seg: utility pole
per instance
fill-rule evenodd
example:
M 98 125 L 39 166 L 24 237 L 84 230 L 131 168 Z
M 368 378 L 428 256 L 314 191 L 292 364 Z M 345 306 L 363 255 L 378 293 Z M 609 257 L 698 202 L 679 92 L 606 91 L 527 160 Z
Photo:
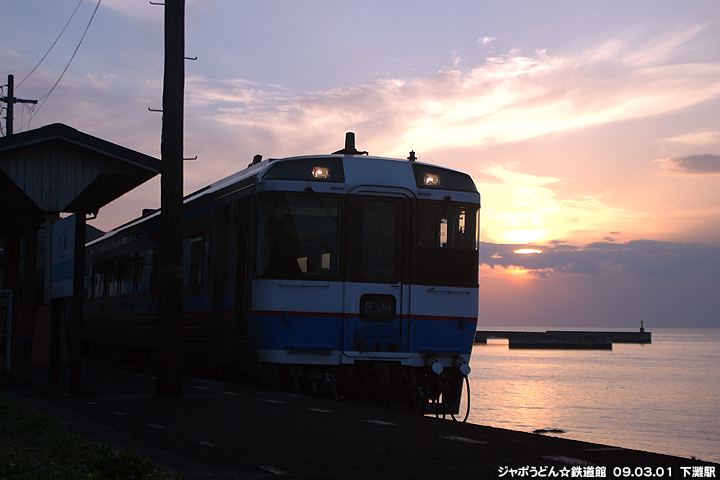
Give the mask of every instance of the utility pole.
M 7 104 L 6 129 L 6 136 L 9 136 L 13 135 L 14 127 L 13 123 L 14 109 L 14 104 L 16 103 L 37 104 L 37 100 L 31 100 L 19 99 L 14 97 L 14 75 L 8 75 L 8 92 L 6 97 L 0 97 L 0 101 L 1 101 Z
M 157 396 L 183 396 L 183 386 L 180 348 L 181 344 L 182 317 L 183 275 L 182 241 L 183 233 L 183 130 L 184 96 L 184 20 L 185 0 L 164 0 L 165 47 L 162 132 L 161 145 L 161 230 L 159 234 L 159 279 L 158 366 L 156 392 Z

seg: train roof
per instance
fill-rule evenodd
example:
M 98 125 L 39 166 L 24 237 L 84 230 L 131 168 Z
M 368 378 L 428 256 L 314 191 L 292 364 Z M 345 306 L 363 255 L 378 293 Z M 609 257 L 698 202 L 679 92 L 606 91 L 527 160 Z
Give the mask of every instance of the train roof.
M 311 155 L 264 159 L 257 155 L 248 167 L 185 196 L 182 203 L 186 204 L 220 192 L 234 191 L 235 187 L 254 185 L 261 191 L 265 184 L 272 185 L 272 189 L 301 191 L 310 186 L 315 192 L 350 193 L 356 188 L 366 186 L 396 188 L 418 193 L 428 198 L 447 199 L 447 191 L 454 191 L 457 201 L 479 201 L 479 195 L 471 177 L 464 173 L 430 164 L 415 161 L 415 155 L 412 151 L 407 160 L 372 156 L 354 149 L 354 139 L 350 142 L 346 141 L 346 148 L 329 155 Z M 129 222 L 88 243 L 90 245 L 160 214 L 158 209 Z
M 467 174 L 430 164 L 391 158 L 371 156 L 329 155 L 309 155 L 263 160 L 250 165 L 245 169 L 209 185 L 185 197 L 184 202 L 190 202 L 254 178 L 258 184 L 270 181 L 308 182 L 319 192 L 322 184 L 335 184 L 334 191 L 338 190 L 337 184 L 345 184 L 350 189 L 355 186 L 364 185 L 372 185 L 404 188 L 413 191 L 419 188 L 434 188 L 438 190 L 453 190 L 471 193 L 477 193 L 474 183 Z M 426 184 L 418 176 L 417 171 L 439 174 L 443 173 L 448 177 L 444 183 Z M 333 177 L 333 167 L 341 170 L 342 174 Z M 291 168 L 290 164 L 299 165 Z

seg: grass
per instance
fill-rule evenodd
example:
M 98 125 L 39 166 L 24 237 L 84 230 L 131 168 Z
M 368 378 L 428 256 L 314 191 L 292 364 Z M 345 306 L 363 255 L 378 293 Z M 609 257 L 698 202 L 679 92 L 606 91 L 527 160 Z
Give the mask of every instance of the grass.
M 29 386 L 37 383 L 32 379 L 22 374 L 11 371 L 9 372 L 3 369 L 0 372 L 0 387 L 19 386 Z
M 53 480 L 167 480 L 171 478 L 158 473 L 152 463 L 128 450 L 118 451 L 107 445 L 90 442 L 80 435 L 67 432 L 55 417 L 23 407 L 0 396 L 0 480 L 42 479 Z M 27 378 L 16 374 L 0 372 L 0 387 L 28 384 Z

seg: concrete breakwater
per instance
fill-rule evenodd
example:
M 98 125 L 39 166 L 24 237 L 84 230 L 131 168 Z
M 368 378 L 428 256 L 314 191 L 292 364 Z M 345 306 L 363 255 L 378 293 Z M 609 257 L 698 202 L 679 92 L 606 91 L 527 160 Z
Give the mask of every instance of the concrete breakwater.
M 564 331 L 527 332 L 521 331 L 503 331 L 493 330 L 476 332 L 475 344 L 486 344 L 488 339 L 508 339 L 508 348 L 543 348 L 566 349 L 612 349 L 613 343 L 624 343 L 647 344 L 652 343 L 652 334 L 641 328 L 639 332 Z

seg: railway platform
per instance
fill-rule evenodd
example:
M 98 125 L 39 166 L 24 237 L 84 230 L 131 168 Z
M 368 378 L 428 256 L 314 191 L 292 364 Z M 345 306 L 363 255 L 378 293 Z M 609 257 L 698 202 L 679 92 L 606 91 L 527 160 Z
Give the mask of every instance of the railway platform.
M 239 384 L 185 377 L 183 397 L 157 397 L 154 377 L 149 372 L 96 363 L 84 363 L 82 368 L 84 390 L 81 395 L 68 395 L 68 380 L 63 374 L 59 390 L 46 387 L 48 370 L 16 368 L 41 382 L 41 386 L 1 388 L 0 395 L 13 401 L 56 416 L 68 429 L 79 433 L 91 440 L 133 450 L 156 463 L 162 472 L 178 475 L 185 480 L 290 478 L 295 479 L 419 479 L 572 478 L 629 478 L 622 473 L 667 478 L 692 478 L 692 472 L 719 475 L 720 466 L 695 460 L 470 424 L 463 424 L 407 412 L 404 405 L 385 405 L 293 395 Z

